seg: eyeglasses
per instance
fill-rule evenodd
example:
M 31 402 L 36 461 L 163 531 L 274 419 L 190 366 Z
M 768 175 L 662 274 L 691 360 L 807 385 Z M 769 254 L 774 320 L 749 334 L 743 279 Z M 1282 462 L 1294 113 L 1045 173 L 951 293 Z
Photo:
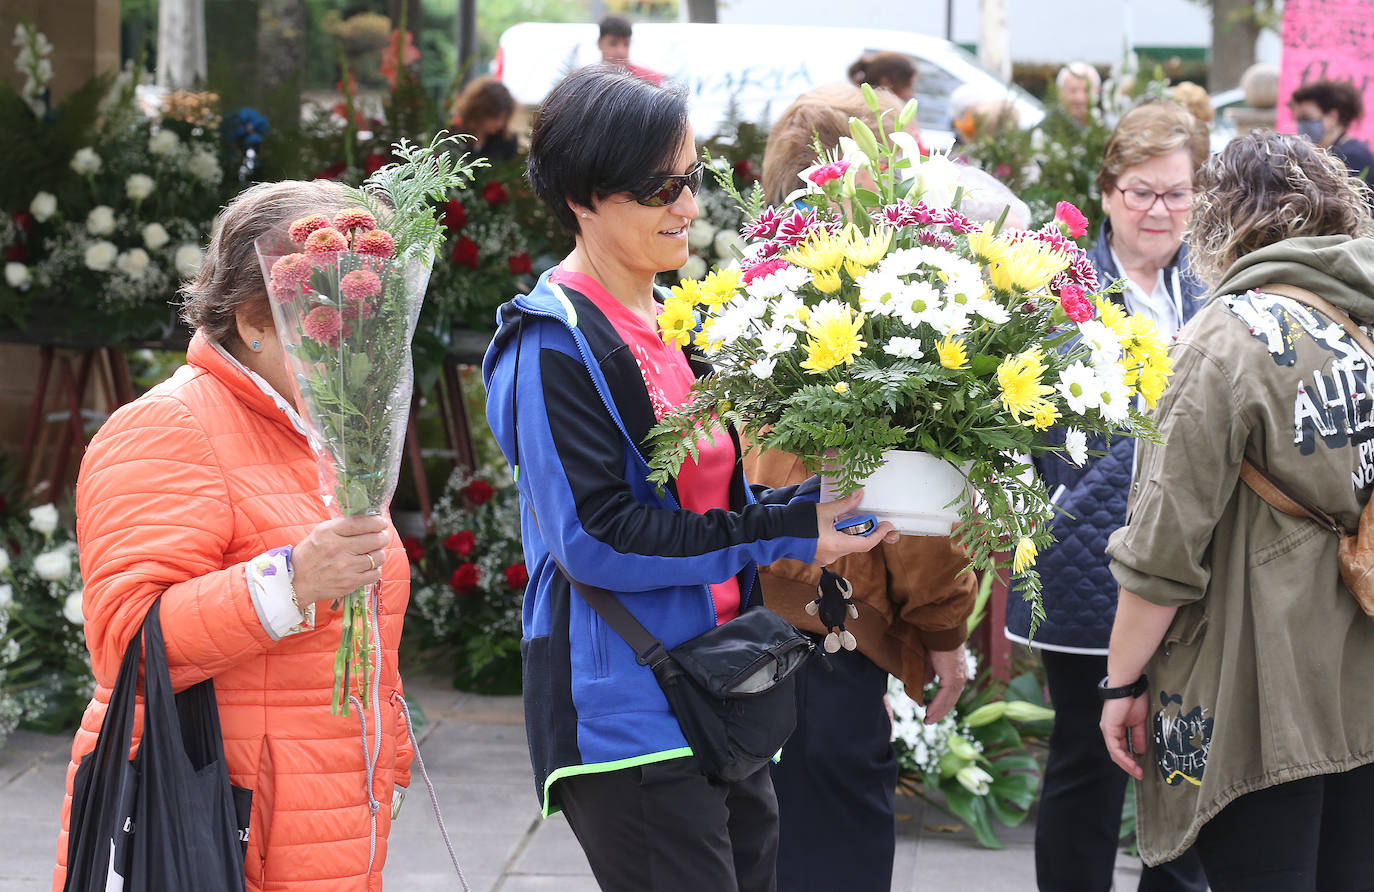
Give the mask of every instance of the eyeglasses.
M 1123 202 L 1128 209 L 1141 212 L 1148 212 L 1153 208 L 1156 202 L 1162 200 L 1167 211 L 1175 212 L 1191 210 L 1194 193 L 1192 189 L 1177 189 L 1162 193 L 1142 188 L 1124 189 L 1117 187 L 1123 198 Z
M 656 175 L 646 180 L 642 186 L 632 192 L 634 200 L 639 204 L 650 207 L 662 207 L 670 205 L 677 201 L 684 189 L 690 188 L 695 195 L 699 191 L 704 177 L 704 164 L 698 161 L 687 173 L 672 175 Z

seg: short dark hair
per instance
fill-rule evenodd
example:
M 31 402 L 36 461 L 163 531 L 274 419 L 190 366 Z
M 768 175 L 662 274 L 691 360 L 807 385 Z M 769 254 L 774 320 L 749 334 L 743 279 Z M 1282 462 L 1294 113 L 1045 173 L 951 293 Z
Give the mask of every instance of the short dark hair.
M 1335 110 L 1342 125 L 1347 125 L 1363 116 L 1363 104 L 1361 94 L 1350 82 L 1342 81 L 1318 80 L 1301 86 L 1292 93 L 1291 102 L 1313 102 L 1325 113 Z
M 612 65 L 592 65 L 571 72 L 551 90 L 537 113 L 531 135 L 527 175 L 532 188 L 570 234 L 581 232 L 569 201 L 586 206 L 620 192 L 633 191 L 647 179 L 669 167 L 689 126 L 686 90 L 679 85 L 657 86 Z
M 599 23 L 600 30 L 598 39 L 603 38 L 609 35 L 618 37 L 631 38 L 632 34 L 632 24 L 627 18 L 616 15 L 607 15 Z

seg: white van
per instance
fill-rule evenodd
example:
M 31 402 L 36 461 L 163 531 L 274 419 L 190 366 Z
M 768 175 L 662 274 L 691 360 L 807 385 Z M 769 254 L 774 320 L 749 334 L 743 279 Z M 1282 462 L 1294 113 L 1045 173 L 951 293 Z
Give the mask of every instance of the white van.
M 1018 87 L 1002 83 L 965 50 L 939 37 L 892 30 L 788 25 L 649 23 L 634 25 L 630 60 L 688 85 L 691 91 L 692 126 L 701 140 L 721 131 L 733 102 L 738 120 L 770 123 L 799 95 L 819 85 L 847 82 L 847 68 L 864 53 L 887 50 L 906 53 L 919 69 L 915 85 L 923 143 L 936 149 L 947 147 L 953 140 L 947 105 L 950 94 L 962 84 L 978 84 L 980 93 L 1003 91 L 1016 106 L 1021 127 L 1033 127 L 1044 115 L 1043 105 Z M 520 23 L 507 30 L 500 39 L 495 72 L 522 105 L 537 105 L 561 77 L 573 68 L 601 61 L 596 24 Z

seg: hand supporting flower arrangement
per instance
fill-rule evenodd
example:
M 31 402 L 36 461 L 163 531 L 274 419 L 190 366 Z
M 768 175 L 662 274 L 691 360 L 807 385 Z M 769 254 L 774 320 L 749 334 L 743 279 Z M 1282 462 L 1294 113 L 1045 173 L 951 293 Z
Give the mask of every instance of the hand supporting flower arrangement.
M 413 146 L 403 140 L 394 147 L 400 162 L 382 167 L 350 195 L 356 205 L 339 212 L 332 221 L 322 214 L 310 215 L 258 240 L 257 248 L 292 381 L 317 454 L 323 499 L 337 517 L 384 513 L 395 488 L 413 386 L 410 345 L 437 245 L 443 242 L 443 229 L 434 205 L 471 179 L 476 164 L 455 159 L 443 149 L 443 133 L 429 147 Z M 346 713 L 354 674 L 360 694 L 368 691 L 374 620 L 379 592 L 359 590 L 343 599 L 341 642 L 336 658 L 332 711 Z
M 1081 464 L 1085 432 L 1153 437 L 1154 427 L 1135 405 L 1136 396 L 1153 406 L 1172 372 L 1164 343 L 1144 318 L 1126 318 L 1107 301 L 1086 256 L 1055 223 L 1033 232 L 1000 232 L 1000 223 L 976 225 L 956 209 L 963 194 L 945 180 L 946 160 L 924 161 L 882 122 L 877 133 L 851 118 L 851 139 L 842 140 L 840 154 L 803 171 L 802 206 L 761 208 L 742 199 L 750 218 L 741 231 L 749 241 L 742 264 L 675 287 L 659 321 L 666 339 L 693 344 L 716 370 L 696 383 L 693 401 L 664 417 L 651 435 L 656 480 L 666 480 L 722 418 L 759 446 L 800 455 L 812 471 L 825 470 L 842 494 L 858 488 L 889 460 L 891 450 L 919 450 L 955 465 L 968 481 L 957 501 L 960 523 L 956 535 L 977 570 L 992 571 L 1010 562 L 1037 619 L 1043 616 L 1034 559 L 1049 542 L 1053 507 L 1042 485 L 1029 472 L 1027 457 L 1056 451 Z M 1058 446 L 1044 432 L 1053 425 L 1069 427 L 1067 443 Z M 895 121 L 898 131 L 916 112 L 909 103 Z

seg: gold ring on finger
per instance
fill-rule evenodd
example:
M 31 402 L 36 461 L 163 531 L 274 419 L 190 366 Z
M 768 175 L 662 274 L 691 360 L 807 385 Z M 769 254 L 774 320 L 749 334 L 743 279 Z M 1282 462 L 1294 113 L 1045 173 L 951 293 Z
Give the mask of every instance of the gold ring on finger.
M 374 557 L 369 553 L 365 556 L 368 558 L 370 565 L 370 571 L 375 571 L 378 567 Z

